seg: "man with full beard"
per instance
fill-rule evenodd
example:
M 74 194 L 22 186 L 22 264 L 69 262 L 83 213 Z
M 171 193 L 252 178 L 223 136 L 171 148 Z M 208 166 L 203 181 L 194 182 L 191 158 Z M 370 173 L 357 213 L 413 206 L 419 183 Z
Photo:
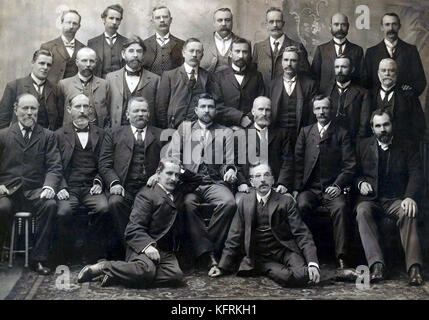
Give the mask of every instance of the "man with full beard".
M 331 83 L 335 82 L 336 75 L 334 72 L 334 63 L 336 58 L 344 54 L 350 57 L 350 65 L 354 67 L 351 71 L 350 78 L 359 83 L 363 65 L 363 48 L 347 40 L 349 25 L 348 17 L 341 13 L 337 13 L 332 16 L 331 21 L 330 28 L 333 39 L 326 43 L 319 45 L 316 49 L 311 68 L 319 84 L 320 92 L 324 92 Z
M 421 285 L 423 281 L 420 271 L 422 267 L 422 256 L 417 229 L 417 219 L 418 209 L 416 201 L 423 186 L 423 175 L 419 155 L 401 135 L 397 133 L 390 112 L 382 109 L 378 109 L 371 115 L 371 126 L 374 136 L 361 141 L 357 154 L 358 167 L 357 172 L 356 186 L 360 194 L 357 200 L 356 215 L 360 235 L 371 274 L 370 280 L 374 282 L 382 280 L 384 276 L 385 261 L 380 245 L 380 237 L 376 221 L 383 215 L 395 221 L 400 233 L 402 245 L 405 252 L 406 267 L 408 272 L 410 285 Z

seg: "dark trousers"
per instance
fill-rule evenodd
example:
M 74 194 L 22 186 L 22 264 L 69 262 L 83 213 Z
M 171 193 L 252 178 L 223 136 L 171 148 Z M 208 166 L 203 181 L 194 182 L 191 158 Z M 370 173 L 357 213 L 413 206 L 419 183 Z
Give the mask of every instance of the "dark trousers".
M 126 261 L 111 261 L 106 263 L 102 270 L 104 274 L 114 278 L 125 285 L 134 287 L 167 286 L 179 285 L 183 283 L 184 276 L 182 271 L 179 266 L 177 259 L 174 253 L 170 251 L 159 250 L 160 256 L 160 261 L 156 264 L 143 253 L 137 253 L 128 247 L 127 246 Z
M 344 195 L 340 194 L 337 198 L 331 198 L 327 193 L 315 192 L 308 190 L 300 193 L 297 198 L 297 203 L 304 222 L 308 224 L 314 213 L 319 206 L 324 206 L 329 210 L 331 219 L 333 224 L 333 232 L 335 244 L 335 252 L 337 257 L 346 256 L 348 252 L 348 223 L 349 211 Z
M 40 195 L 43 189 L 39 188 L 34 190 L 26 191 L 19 190 L 10 196 L 0 196 L 0 234 L 5 235 L 10 227 L 14 214 L 19 211 L 27 211 L 32 213 L 33 217 L 36 217 L 36 231 L 34 237 L 34 245 L 29 257 L 32 262 L 45 262 L 49 256 L 50 248 L 52 244 L 55 222 L 57 211 L 57 202 L 53 199 L 40 199 Z
M 363 246 L 368 264 L 371 267 L 374 263 L 379 262 L 385 264 L 380 244 L 380 237 L 377 225 L 376 220 L 383 216 L 387 217 L 394 220 L 399 229 L 402 245 L 405 252 L 406 265 L 407 271 L 414 264 L 418 264 L 422 267 L 422 254 L 417 229 L 417 218 L 409 218 L 401 207 L 402 200 L 397 199 L 393 200 L 380 199 L 379 201 L 363 201 L 358 204 L 356 210 L 357 215 L 356 217 Z
M 193 246 L 195 256 L 198 257 L 207 252 L 213 252 L 218 257 L 221 255 L 233 216 L 236 210 L 236 205 L 234 197 L 229 188 L 221 184 L 212 184 L 210 185 L 203 185 L 197 188 L 195 192 L 186 195 L 184 200 L 186 212 L 186 228 Z M 199 204 L 203 202 L 212 204 L 214 208 L 207 227 L 199 211 Z

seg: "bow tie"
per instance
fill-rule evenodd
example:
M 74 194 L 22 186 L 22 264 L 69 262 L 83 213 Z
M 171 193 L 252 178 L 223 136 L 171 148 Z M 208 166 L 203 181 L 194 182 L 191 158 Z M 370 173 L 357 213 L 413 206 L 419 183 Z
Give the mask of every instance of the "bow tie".
M 395 87 L 394 85 L 393 87 L 387 90 L 383 89 L 382 87 L 380 88 L 382 92 L 383 91 L 386 95 L 388 95 L 392 92 L 394 91 Z
M 136 71 L 132 71 L 126 70 L 128 76 L 140 76 L 141 71 L 140 70 Z
M 339 43 L 335 41 L 334 40 L 334 44 L 340 46 L 342 46 L 346 44 L 346 41 L 342 42 L 344 43 Z
M 89 126 L 84 127 L 86 128 L 82 128 L 82 129 L 77 127 L 73 125 L 74 128 L 77 133 L 82 132 L 89 132 Z
M 23 126 L 23 129 L 21 130 L 23 130 L 30 133 L 32 131 L 32 127 L 28 126 Z
M 74 48 L 75 46 L 75 44 L 73 43 L 66 43 L 68 44 L 64 44 L 66 48 Z
M 244 76 L 246 73 L 246 69 L 245 69 L 238 71 L 234 69 L 233 70 L 233 71 L 235 75 L 239 75 Z

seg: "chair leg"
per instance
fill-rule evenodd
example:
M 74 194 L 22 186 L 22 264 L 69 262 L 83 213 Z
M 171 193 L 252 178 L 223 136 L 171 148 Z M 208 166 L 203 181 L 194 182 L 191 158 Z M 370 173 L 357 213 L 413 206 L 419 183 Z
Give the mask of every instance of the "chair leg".
M 11 234 L 11 238 L 9 250 L 9 262 L 8 267 L 11 268 L 12 268 L 13 264 L 14 244 L 15 238 L 15 223 L 16 219 L 14 217 L 13 220 Z
M 28 266 L 29 247 L 29 246 L 29 218 L 25 219 L 25 263 L 24 267 L 27 268 Z

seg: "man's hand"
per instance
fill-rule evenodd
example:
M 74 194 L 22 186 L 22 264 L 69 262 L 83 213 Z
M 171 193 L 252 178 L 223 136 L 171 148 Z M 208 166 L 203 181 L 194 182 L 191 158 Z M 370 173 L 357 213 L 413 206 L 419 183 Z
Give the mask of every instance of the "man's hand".
M 333 198 L 334 198 L 338 197 L 341 193 L 341 189 L 339 187 L 335 186 L 330 186 L 326 188 L 325 193 L 326 193 Z
M 315 283 L 315 284 L 319 283 L 320 279 L 320 273 L 318 268 L 314 266 L 309 266 L 308 269 L 309 276 L 310 282 Z
M 211 267 L 211 268 L 208 273 L 208 276 L 213 278 L 218 277 L 222 275 L 222 271 L 216 266 L 215 266 Z
M 277 192 L 282 194 L 286 194 L 288 190 L 284 185 L 278 185 L 276 189 L 274 190 Z
M 241 121 L 240 125 L 244 128 L 245 128 L 252 124 L 252 122 L 248 116 L 243 116 L 241 120 Z
M 155 174 L 151 176 L 148 180 L 146 184 L 148 187 L 152 187 L 156 185 L 158 181 L 158 175 L 156 172 Z
M 360 182 L 359 190 L 361 194 L 362 195 L 366 196 L 371 193 L 373 193 L 373 189 L 371 185 L 367 182 L 362 182 L 361 184 Z
M 292 192 L 292 195 L 295 200 L 296 200 L 299 193 L 299 192 L 295 190 L 295 191 Z
M 250 193 L 249 192 L 250 188 L 249 187 L 247 184 L 242 184 L 238 186 L 238 192 Z
M 45 199 L 44 198 L 49 200 L 50 199 L 54 199 L 55 195 L 55 192 L 52 190 L 48 188 L 46 188 L 42 190 L 40 197 L 41 199 Z
M 5 185 L 0 185 L 0 195 L 4 195 L 5 194 L 9 195 L 9 191 L 6 187 Z
M 58 200 L 68 200 L 69 198 L 69 194 L 67 190 L 65 189 L 60 190 L 57 194 L 57 196 Z
M 401 203 L 401 207 L 405 212 L 407 216 L 411 218 L 415 218 L 418 212 L 418 208 L 416 203 L 413 199 L 409 198 L 405 198 Z
M 116 195 L 120 195 L 125 196 L 125 191 L 123 187 L 119 184 L 117 184 L 113 186 L 110 189 L 110 194 Z
M 410 86 L 405 84 L 401 86 L 402 90 L 407 91 L 414 89 Z
M 97 183 L 93 185 L 90 191 L 90 195 L 98 195 L 102 193 L 102 186 Z
M 236 175 L 235 170 L 231 169 L 229 169 L 225 174 L 223 178 L 223 180 L 229 183 L 234 183 L 237 179 Z
M 159 252 L 156 248 L 151 245 L 145 249 L 144 252 L 151 260 L 155 262 L 159 262 L 160 261 L 160 257 Z

